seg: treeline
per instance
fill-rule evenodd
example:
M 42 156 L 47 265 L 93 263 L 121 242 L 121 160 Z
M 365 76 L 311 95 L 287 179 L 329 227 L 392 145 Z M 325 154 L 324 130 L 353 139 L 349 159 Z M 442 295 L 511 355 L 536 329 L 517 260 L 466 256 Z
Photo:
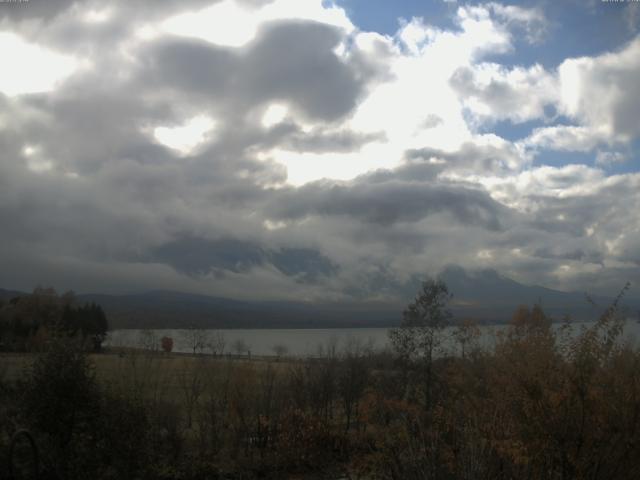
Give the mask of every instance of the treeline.
M 0 300 L 0 351 L 37 351 L 45 349 L 54 336 L 62 335 L 76 339 L 87 349 L 99 351 L 108 331 L 108 323 L 104 312 L 100 306 L 94 303 L 78 304 L 72 291 L 60 295 L 52 288 L 37 287 L 32 294 L 17 296 L 5 301 Z
M 478 328 L 463 322 L 453 332 L 459 351 L 454 355 L 443 351 L 452 320 L 447 308 L 449 295 L 445 285 L 430 280 L 405 312 L 402 326 L 392 332 L 393 352 L 380 353 L 354 340 L 340 349 L 328 344 L 318 358 L 264 362 L 214 358 L 209 355 L 182 356 L 134 351 L 122 355 L 87 356 L 61 340 L 40 356 L 23 382 L 2 382 L 0 443 L 7 443 L 13 431 L 24 426 L 33 432 L 42 452 L 44 469 L 68 479 L 223 479 L 282 478 L 417 479 L 640 479 L 640 352 L 623 338 L 624 319 L 618 314 L 619 297 L 590 328 L 580 328 L 567 323 L 555 330 L 540 306 L 519 308 L 491 348 L 481 348 Z

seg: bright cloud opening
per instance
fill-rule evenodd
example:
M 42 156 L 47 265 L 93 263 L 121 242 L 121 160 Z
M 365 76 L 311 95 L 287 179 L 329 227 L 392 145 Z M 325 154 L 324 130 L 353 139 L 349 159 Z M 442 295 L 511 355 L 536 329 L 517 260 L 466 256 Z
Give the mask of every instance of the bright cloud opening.
M 365 146 L 358 152 L 336 152 L 324 153 L 298 152 L 280 149 L 274 149 L 268 157 L 284 165 L 287 169 L 287 183 L 298 186 L 320 179 L 351 180 L 365 172 L 382 168 L 393 168 L 399 165 L 397 146 L 386 143 L 372 143 Z
M 85 22 L 90 23 L 97 24 L 106 22 L 110 20 L 113 16 L 113 10 L 109 8 L 98 10 L 91 10 L 85 14 L 83 18 Z
M 53 168 L 53 163 L 50 159 L 43 157 L 41 149 L 32 145 L 26 145 L 22 151 L 23 157 L 25 158 L 27 167 L 32 173 L 45 173 L 51 171 Z
M 199 12 L 182 14 L 167 20 L 162 26 L 167 32 L 178 35 L 202 38 L 212 43 L 228 46 L 237 47 L 247 43 L 256 33 L 256 22 L 250 11 L 239 6 L 233 0 L 226 0 Z
M 280 123 L 285 119 L 289 109 L 285 106 L 280 104 L 271 104 L 266 110 L 262 118 L 261 123 L 265 128 L 269 128 Z
M 199 38 L 218 45 L 233 47 L 240 47 L 254 38 L 260 25 L 265 22 L 281 19 L 300 19 L 317 21 L 340 27 L 350 32 L 355 28 L 346 15 L 343 9 L 335 6 L 323 7 L 321 0 L 276 0 L 258 9 L 247 8 L 240 5 L 235 0 L 225 0 L 199 11 L 182 14 L 167 19 L 161 26 L 164 31 L 177 35 Z
M 11 33 L 0 33 L 0 57 L 2 61 L 2 73 L 0 77 L 0 92 L 10 96 L 51 91 L 63 80 L 72 74 L 78 66 L 78 62 L 71 57 L 59 54 L 38 46 L 27 43 L 18 36 Z
M 209 117 L 204 115 L 200 115 L 192 118 L 182 125 L 174 127 L 158 127 L 153 130 L 153 135 L 158 142 L 181 153 L 183 155 L 187 155 L 193 152 L 197 147 L 208 139 L 209 135 L 215 126 L 215 122 Z

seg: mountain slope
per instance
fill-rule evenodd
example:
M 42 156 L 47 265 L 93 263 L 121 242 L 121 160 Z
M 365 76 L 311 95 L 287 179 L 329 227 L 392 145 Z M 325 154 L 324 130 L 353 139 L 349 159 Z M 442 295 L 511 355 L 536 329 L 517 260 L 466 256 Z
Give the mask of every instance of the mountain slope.
M 447 285 L 453 295 L 452 310 L 459 316 L 467 316 L 486 321 L 506 321 L 519 305 L 531 305 L 539 303 L 547 314 L 558 320 L 568 314 L 575 321 L 594 320 L 614 299 L 600 296 L 589 296 L 598 306 L 592 306 L 584 292 L 563 292 L 539 286 L 527 286 L 501 275 L 494 270 L 489 269 L 474 271 L 467 271 L 455 265 L 445 269 L 439 276 Z M 631 312 L 636 311 L 640 303 L 637 299 L 625 298 L 622 303 Z
M 346 327 L 383 327 L 397 325 L 401 320 L 403 308 L 413 299 L 409 295 L 404 302 L 389 304 L 368 302 L 338 303 L 311 303 L 284 301 L 246 301 L 171 291 L 151 291 L 146 293 L 125 295 L 87 294 L 78 295 L 79 302 L 94 302 L 100 304 L 106 312 L 111 328 L 176 328 L 193 326 L 212 328 L 323 328 Z M 588 302 L 584 293 L 558 291 L 539 286 L 523 285 L 492 270 L 467 271 L 460 267 L 452 266 L 445 269 L 439 276 L 447 285 L 453 296 L 451 308 L 456 318 L 471 318 L 482 323 L 503 323 L 509 320 L 518 306 L 540 303 L 547 314 L 560 321 L 566 314 L 576 321 L 594 320 L 612 300 L 605 297 L 593 297 L 600 308 L 595 308 Z M 627 316 L 635 318 L 640 308 L 640 300 L 628 297 L 622 302 L 628 311 Z M 0 299 L 7 299 L 24 293 L 0 289 Z M 409 289 L 417 293 L 419 284 Z
M 93 301 L 103 306 L 113 328 L 169 328 L 193 326 L 215 328 L 322 328 L 344 327 L 389 326 L 395 324 L 399 317 L 397 309 L 392 309 L 385 305 L 342 305 L 312 304 L 297 302 L 278 302 L 244 301 L 167 291 L 155 291 L 142 294 L 117 296 L 105 295 L 78 295 L 79 301 Z

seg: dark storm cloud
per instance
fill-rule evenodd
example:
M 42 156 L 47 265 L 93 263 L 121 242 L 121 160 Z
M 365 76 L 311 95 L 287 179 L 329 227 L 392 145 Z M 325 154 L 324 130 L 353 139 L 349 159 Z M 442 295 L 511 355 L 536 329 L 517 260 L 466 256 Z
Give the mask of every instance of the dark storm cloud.
M 140 127 L 147 123 L 159 122 L 174 115 L 171 107 L 162 103 L 150 105 L 139 99 L 125 88 L 119 89 L 102 90 L 99 86 L 91 90 L 87 90 L 91 77 L 81 86 L 65 91 L 59 96 L 49 96 L 35 95 L 24 100 L 24 106 L 42 112 L 43 116 L 38 116 L 26 121 L 20 130 L 15 133 L 14 140 L 21 140 L 26 144 L 39 144 L 51 156 L 73 170 L 83 173 L 96 171 L 103 163 L 126 158 L 134 158 L 138 161 L 161 163 L 168 160 L 174 156 L 167 150 L 149 141 L 149 137 L 142 132 Z
M 425 274 L 415 274 L 405 279 L 399 279 L 395 273 L 393 268 L 387 264 L 370 259 L 372 266 L 366 273 L 366 276 L 361 277 L 358 282 L 353 282 L 345 287 L 345 293 L 354 298 L 359 299 L 366 299 L 377 296 L 385 295 L 391 298 L 399 298 L 403 300 L 411 299 L 415 294 L 421 282 L 424 278 Z
M 398 180 L 410 182 L 422 182 L 431 183 L 437 181 L 438 175 L 446 170 L 446 166 L 442 164 L 426 162 L 421 159 L 417 159 L 413 158 L 392 170 L 386 169 L 381 169 L 367 174 L 366 177 L 370 183 L 383 183 L 392 180 Z
M 328 152 L 350 152 L 357 151 L 364 145 L 370 142 L 385 140 L 385 134 L 382 132 L 375 134 L 366 134 L 345 130 L 335 132 L 326 129 L 318 128 L 308 132 L 304 132 L 298 129 L 290 136 L 282 138 L 280 143 L 283 147 L 293 151 L 321 153 Z
M 2 168 L 2 177 L 7 180 L 0 194 L 0 219 L 5 225 L 3 229 L 5 243 L 13 243 L 28 246 L 34 251 L 47 251 L 54 257 L 72 256 L 97 260 L 121 260 L 132 257 L 138 249 L 164 235 L 157 225 L 158 217 L 147 202 L 155 201 L 167 211 L 171 209 L 171 197 L 162 196 L 176 188 L 171 172 L 154 171 L 142 175 L 134 168 L 126 168 L 129 187 L 121 182 L 123 168 L 116 165 L 110 165 L 110 171 L 91 180 L 72 179 L 62 175 L 35 175 L 25 170 L 21 163 L 17 163 L 13 169 Z M 130 187 L 132 183 L 147 185 L 147 190 Z
M 176 269 L 190 275 L 202 275 L 210 273 L 214 269 L 227 270 L 242 273 L 246 273 L 256 266 L 264 263 L 265 251 L 260 246 L 250 242 L 228 239 L 210 240 L 186 237 L 160 246 L 154 249 L 152 253 L 152 259 L 171 265 Z
M 393 180 L 379 183 L 366 183 L 365 178 L 350 184 L 340 184 L 328 182 L 316 182 L 302 187 L 282 196 L 266 212 L 278 219 L 298 219 L 310 215 L 343 215 L 369 223 L 389 225 L 399 222 L 415 222 L 435 213 L 448 213 L 457 221 L 466 225 L 476 225 L 491 230 L 501 230 L 508 211 L 483 191 L 455 185 L 434 185 Z
M 215 109 L 224 108 L 225 113 L 232 115 L 249 111 L 251 107 L 273 101 L 288 101 L 307 118 L 315 120 L 334 121 L 350 113 L 363 93 L 364 86 L 377 77 L 360 75 L 356 67 L 340 60 L 333 52 L 341 39 L 341 31 L 336 27 L 315 22 L 291 20 L 267 23 L 254 40 L 240 49 L 219 47 L 203 41 L 171 38 L 156 43 L 141 54 L 144 59 L 144 69 L 141 73 L 141 85 L 158 88 L 169 88 L 208 103 Z
M 177 91 L 204 96 L 213 101 L 224 97 L 226 92 L 230 91 L 230 86 L 239 82 L 238 75 L 240 68 L 240 58 L 232 49 L 218 46 L 201 40 L 176 38 L 170 38 L 152 44 L 142 57 L 144 65 L 141 75 L 141 83 L 152 88 L 165 86 L 173 88 Z
M 582 249 L 566 250 L 562 250 L 548 246 L 536 249 L 533 255 L 537 257 L 545 259 L 579 261 L 584 261 L 601 264 L 604 256 L 598 252 L 586 252 Z
M 337 267 L 326 257 L 314 249 L 284 247 L 275 249 L 266 247 L 254 242 L 229 238 L 224 238 L 213 240 L 191 237 L 183 237 L 160 246 L 153 249 L 151 256 L 152 260 L 168 264 L 177 270 L 190 275 L 205 275 L 211 273 L 222 275 L 227 271 L 238 273 L 249 273 L 253 268 L 267 264 L 271 264 L 285 275 L 298 278 L 298 280 L 308 282 L 317 280 L 321 276 L 331 276 L 337 271 Z
M 117 0 L 108 3 L 91 0 L 29 0 L 25 2 L 0 2 L 0 17 L 5 17 L 14 21 L 37 19 L 48 21 L 56 20 L 58 16 L 69 11 L 74 6 L 85 9 L 97 9 L 112 7 L 125 10 L 130 16 L 144 16 L 149 19 L 156 17 L 162 17 L 178 10 L 189 9 L 195 9 L 218 2 L 220 0 L 183 0 L 139 1 Z M 247 4 L 258 4 L 260 0 L 242 0 Z
M 297 277 L 306 282 L 315 282 L 320 276 L 329 277 L 334 275 L 339 271 L 339 267 L 328 258 L 315 250 L 307 248 L 279 248 L 281 249 L 271 251 L 269 257 L 269 261 L 280 271 L 285 275 Z
M 18 20 L 40 18 L 46 18 L 50 19 L 64 12 L 75 3 L 75 0 L 31 0 L 27 2 L 0 2 L 0 17 L 5 17 L 14 20 Z
M 290 100 L 312 118 L 327 120 L 336 120 L 351 111 L 362 92 L 366 79 L 359 78 L 357 71 L 339 60 L 332 50 L 340 43 L 341 36 L 337 28 L 313 22 L 283 22 L 271 24 L 265 27 L 246 53 L 246 63 L 251 65 L 251 72 L 245 72 L 244 79 L 248 81 L 246 87 L 247 95 L 259 95 L 258 102 L 264 94 L 267 98 L 278 98 Z
M 384 132 L 372 133 L 364 133 L 344 128 L 337 129 L 321 126 L 316 126 L 306 130 L 294 122 L 289 120 L 285 120 L 270 127 L 266 132 L 263 128 L 247 125 L 244 134 L 244 138 L 250 135 L 255 143 L 259 143 L 264 149 L 275 148 L 282 148 L 289 151 L 300 152 L 326 153 L 331 152 L 351 152 L 358 151 L 365 145 L 371 142 L 379 142 L 386 141 L 386 136 Z

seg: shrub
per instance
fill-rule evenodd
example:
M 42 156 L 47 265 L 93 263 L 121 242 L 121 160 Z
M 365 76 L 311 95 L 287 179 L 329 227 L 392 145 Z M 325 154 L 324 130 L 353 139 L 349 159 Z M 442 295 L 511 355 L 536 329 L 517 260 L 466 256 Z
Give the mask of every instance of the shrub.
M 172 338 L 167 336 L 163 336 L 161 339 L 161 346 L 162 350 L 166 353 L 171 353 L 172 349 L 173 349 L 174 343 Z

